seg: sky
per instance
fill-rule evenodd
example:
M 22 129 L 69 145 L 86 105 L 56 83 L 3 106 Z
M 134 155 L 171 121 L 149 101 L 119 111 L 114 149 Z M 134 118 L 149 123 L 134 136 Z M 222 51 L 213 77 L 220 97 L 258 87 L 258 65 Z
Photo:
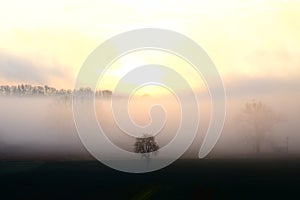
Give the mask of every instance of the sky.
M 286 116 L 286 123 L 276 131 L 283 134 L 282 138 L 290 134 L 294 148 L 298 150 L 300 139 L 298 132 L 300 115 L 300 97 L 299 93 L 300 85 L 300 11 L 300 1 L 292 0 L 253 0 L 249 1 L 231 0 L 226 1 L 216 0 L 207 1 L 203 0 L 165 1 L 154 0 L 150 2 L 113 0 L 109 1 L 73 0 L 54 0 L 50 1 L 26 0 L 22 1 L 10 0 L 0 0 L 0 85 L 27 83 L 37 85 L 47 85 L 58 88 L 72 89 L 80 69 L 87 58 L 94 50 L 105 41 L 116 35 L 128 31 L 141 28 L 158 28 L 172 30 L 182 34 L 196 42 L 204 49 L 216 66 L 223 81 L 227 95 L 227 113 L 224 133 L 219 144 L 225 146 L 220 151 L 226 149 L 233 142 L 230 134 L 235 134 L 236 115 L 247 101 L 254 99 L 261 100 L 279 112 Z M 194 90 L 205 90 L 205 83 L 195 72 L 189 64 L 175 55 L 153 50 L 144 50 L 129 54 L 115 61 L 108 70 L 99 87 L 103 89 L 113 89 L 124 75 L 139 66 L 146 64 L 159 64 L 169 66 L 185 78 Z M 29 109 L 33 109 L 38 117 L 38 110 L 33 107 L 20 105 L 24 110 L 11 112 L 10 119 L 6 117 L 7 123 L 2 123 L 5 137 L 9 138 L 15 136 L 11 132 L 24 132 L 19 127 L 27 127 L 27 122 L 22 126 L 14 126 L 4 127 L 10 120 L 15 119 L 22 122 L 24 115 Z M 162 94 L 166 90 L 156 86 L 149 86 L 142 89 L 139 94 L 143 95 Z M 156 76 L 165 84 L 172 78 L 161 69 L 156 72 Z M 34 125 L 36 118 L 30 119 L 33 127 L 37 129 L 36 133 L 40 133 L 43 127 Z M 28 130 L 23 137 L 29 140 L 31 135 L 36 131 Z M 10 104 L 4 99 L 1 107 L 19 105 L 18 103 Z M 73 129 L 67 127 L 60 132 L 72 133 Z M 123 84 L 138 84 L 134 79 Z M 186 90 L 179 83 L 176 90 Z M 50 117 L 56 120 L 56 112 Z M 232 144 L 232 151 L 237 151 Z M 72 115 L 68 116 L 71 123 Z M 67 136 L 63 141 L 69 141 Z M 144 119 L 138 115 L 137 119 Z M 210 106 L 204 105 L 205 109 Z
M 114 0 L 110 1 L 59 0 L 55 1 L 36 1 L 32 0 L 20 1 L 1 1 L 0 12 L 0 84 L 11 84 L 26 83 L 48 85 L 59 88 L 73 88 L 75 79 L 82 65 L 91 52 L 104 41 L 120 33 L 139 28 L 161 28 L 176 31 L 187 36 L 196 42 L 204 49 L 215 64 L 229 93 L 239 95 L 247 90 L 256 93 L 271 92 L 280 87 L 283 91 L 288 90 L 294 91 L 300 89 L 300 44 L 300 14 L 299 10 L 300 1 L 269 0 L 263 1 L 256 0 L 248 1 L 231 0 L 227 1 L 177 1 L 150 1 L 152 2 Z M 174 56 L 155 52 L 137 52 L 120 59 L 112 66 L 101 88 L 112 89 L 124 74 L 140 64 L 149 63 L 164 63 L 170 66 L 188 79 L 193 87 L 202 89 L 203 81 L 193 75 L 193 71 L 184 67 L 184 63 Z M 152 92 L 149 88 L 143 92 Z

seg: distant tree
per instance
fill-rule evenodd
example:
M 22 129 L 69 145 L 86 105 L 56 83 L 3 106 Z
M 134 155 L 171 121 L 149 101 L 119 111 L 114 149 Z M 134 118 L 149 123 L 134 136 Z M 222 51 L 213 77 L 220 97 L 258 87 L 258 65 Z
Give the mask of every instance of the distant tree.
M 108 90 L 103 90 L 102 92 L 102 96 L 105 97 L 110 97 L 112 95 L 112 91 Z
M 252 102 L 247 102 L 240 116 L 242 121 L 250 125 L 251 129 L 248 133 L 247 131 L 246 139 L 254 144 L 254 146 L 256 153 L 260 153 L 262 145 L 267 141 L 267 135 L 272 132 L 273 127 L 280 121 L 280 119 L 279 115 L 274 112 L 270 107 L 263 103 L 262 102 L 253 100 Z
M 148 161 L 146 162 L 149 163 L 151 158 L 149 157 L 152 155 L 156 155 L 159 149 L 159 145 L 156 142 L 154 136 L 150 136 L 144 135 L 144 137 L 142 138 L 136 138 L 136 141 L 134 145 L 134 152 L 142 154 L 142 158 L 144 158 Z

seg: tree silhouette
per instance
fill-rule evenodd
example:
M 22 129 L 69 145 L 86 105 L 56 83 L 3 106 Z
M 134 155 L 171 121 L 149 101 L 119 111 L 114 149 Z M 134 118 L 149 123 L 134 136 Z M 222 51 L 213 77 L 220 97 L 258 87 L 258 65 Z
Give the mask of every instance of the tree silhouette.
M 273 111 L 270 107 L 260 101 L 258 102 L 254 100 L 251 102 L 247 102 L 240 116 L 242 121 L 247 123 L 248 124 L 252 127 L 251 131 L 247 134 L 246 139 L 253 142 L 256 153 L 260 153 L 261 152 L 261 148 L 264 143 L 267 139 L 267 134 L 271 133 L 272 130 L 275 124 L 277 124 L 280 120 L 279 116 L 275 113 Z
M 136 140 L 134 146 L 134 152 L 142 154 L 142 158 L 146 158 L 148 164 L 150 161 L 150 156 L 152 155 L 156 155 L 159 149 L 159 145 L 156 143 L 155 138 L 154 136 L 150 136 L 144 135 L 144 137 L 142 138 L 136 138 Z

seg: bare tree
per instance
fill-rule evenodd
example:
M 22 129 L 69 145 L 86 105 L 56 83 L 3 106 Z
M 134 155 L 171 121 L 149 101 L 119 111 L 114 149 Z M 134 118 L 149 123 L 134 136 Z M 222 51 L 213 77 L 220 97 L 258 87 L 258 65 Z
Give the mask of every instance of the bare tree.
M 152 155 L 156 155 L 159 149 L 159 145 L 156 142 L 154 136 L 150 136 L 144 135 L 144 137 L 142 138 L 136 138 L 136 141 L 134 145 L 134 152 L 142 154 L 142 158 L 146 158 L 148 164 L 150 161 L 150 156 Z
M 243 130 L 247 133 L 246 138 L 249 142 L 250 140 L 254 146 L 256 153 L 260 153 L 262 145 L 268 140 L 267 137 L 272 131 L 273 127 L 280 121 L 280 119 L 279 115 L 274 112 L 270 107 L 263 103 L 262 102 L 253 100 L 252 102 L 247 102 L 240 116 L 242 121 L 247 123 L 251 127 L 250 131 Z M 272 145 L 272 141 L 268 141 L 271 142 Z

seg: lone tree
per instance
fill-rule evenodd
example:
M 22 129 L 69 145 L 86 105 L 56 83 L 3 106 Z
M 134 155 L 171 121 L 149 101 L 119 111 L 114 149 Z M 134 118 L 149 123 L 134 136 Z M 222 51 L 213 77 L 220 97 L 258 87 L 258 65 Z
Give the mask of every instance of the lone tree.
M 152 154 L 156 155 L 159 149 L 159 145 L 156 142 L 154 136 L 150 136 L 144 135 L 144 137 L 142 138 L 136 138 L 136 141 L 134 145 L 134 152 L 142 154 L 142 158 L 146 158 L 148 164 L 150 162 L 150 158 L 151 154 Z
M 263 103 L 262 102 L 253 100 L 252 102 L 247 102 L 241 114 L 241 120 L 251 126 L 251 130 L 250 131 L 248 135 L 247 133 L 246 139 L 254 144 L 254 146 L 256 153 L 260 153 L 261 152 L 261 148 L 264 143 L 267 139 L 267 135 L 271 132 L 275 124 L 277 124 L 280 120 L 279 116 L 275 113 L 273 111 L 270 107 Z

